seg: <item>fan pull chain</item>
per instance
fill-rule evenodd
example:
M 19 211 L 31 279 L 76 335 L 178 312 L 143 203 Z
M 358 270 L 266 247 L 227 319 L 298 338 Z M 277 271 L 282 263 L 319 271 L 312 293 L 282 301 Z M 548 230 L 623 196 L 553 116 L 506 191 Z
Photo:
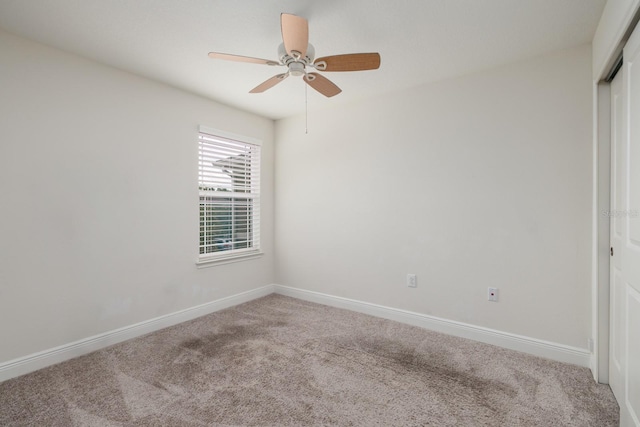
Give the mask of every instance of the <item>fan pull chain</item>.
M 305 134 L 308 134 L 308 110 L 307 91 L 307 84 L 304 85 L 305 89 Z

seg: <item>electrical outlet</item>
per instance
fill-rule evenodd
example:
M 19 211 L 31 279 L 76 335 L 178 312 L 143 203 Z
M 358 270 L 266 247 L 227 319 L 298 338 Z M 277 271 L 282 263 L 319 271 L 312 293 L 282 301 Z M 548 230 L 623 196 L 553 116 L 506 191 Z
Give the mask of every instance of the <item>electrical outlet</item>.
M 498 296 L 499 296 L 498 292 L 498 288 L 494 288 L 490 287 L 488 289 L 488 300 L 494 302 L 498 302 Z
M 416 274 L 407 274 L 406 282 L 408 287 L 416 288 L 417 286 L 417 278 Z

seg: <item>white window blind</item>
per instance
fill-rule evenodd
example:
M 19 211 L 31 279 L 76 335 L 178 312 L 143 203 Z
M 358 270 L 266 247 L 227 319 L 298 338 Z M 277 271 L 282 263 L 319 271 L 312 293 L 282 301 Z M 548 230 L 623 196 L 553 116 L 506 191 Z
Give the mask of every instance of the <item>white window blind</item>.
M 199 261 L 212 261 L 249 255 L 260 251 L 260 145 L 218 135 L 214 135 L 212 131 L 206 132 L 201 129 L 199 135 L 199 221 L 200 225 L 199 246 Z

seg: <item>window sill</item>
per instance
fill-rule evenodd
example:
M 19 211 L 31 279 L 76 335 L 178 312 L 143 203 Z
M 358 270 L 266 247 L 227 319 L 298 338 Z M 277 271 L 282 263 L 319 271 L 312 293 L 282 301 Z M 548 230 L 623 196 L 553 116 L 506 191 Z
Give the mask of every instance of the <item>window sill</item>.
M 251 252 L 211 258 L 207 258 L 199 259 L 196 263 L 197 269 L 204 268 L 212 267 L 214 266 L 232 263 L 239 262 L 262 257 L 265 254 L 261 251 L 257 251 L 255 252 Z

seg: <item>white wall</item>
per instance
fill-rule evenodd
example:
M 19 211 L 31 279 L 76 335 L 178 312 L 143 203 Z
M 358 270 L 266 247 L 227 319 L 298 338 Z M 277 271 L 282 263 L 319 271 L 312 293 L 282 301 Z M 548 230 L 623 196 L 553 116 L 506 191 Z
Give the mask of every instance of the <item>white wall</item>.
M 0 346 L 0 363 L 274 282 L 432 315 L 583 348 L 589 335 L 591 132 L 590 52 L 588 46 L 331 110 L 310 112 L 310 134 L 305 136 L 303 116 L 276 123 L 277 251 L 273 256 L 274 122 L 102 65 L 0 32 Z M 195 137 L 199 123 L 263 140 L 263 258 L 197 270 L 197 149 Z M 499 304 L 486 302 L 486 287 L 496 285 L 502 290 Z M 418 289 L 408 289 L 403 281 L 406 273 L 418 273 Z
M 343 107 L 309 113 L 309 135 L 304 135 L 304 116 L 276 121 L 276 282 L 285 285 L 422 313 L 585 349 L 590 333 L 592 99 L 590 46 L 585 46 Z M 487 302 L 487 286 L 500 287 L 500 303 Z M 406 273 L 418 274 L 418 288 L 412 290 L 405 285 Z
M 273 122 L 109 67 L 0 32 L 0 363 L 6 361 L 261 286 L 273 283 Z M 265 254 L 261 259 L 203 269 L 196 269 L 198 237 L 197 150 L 197 128 L 201 124 L 263 140 L 262 218 L 263 224 L 262 243 Z

